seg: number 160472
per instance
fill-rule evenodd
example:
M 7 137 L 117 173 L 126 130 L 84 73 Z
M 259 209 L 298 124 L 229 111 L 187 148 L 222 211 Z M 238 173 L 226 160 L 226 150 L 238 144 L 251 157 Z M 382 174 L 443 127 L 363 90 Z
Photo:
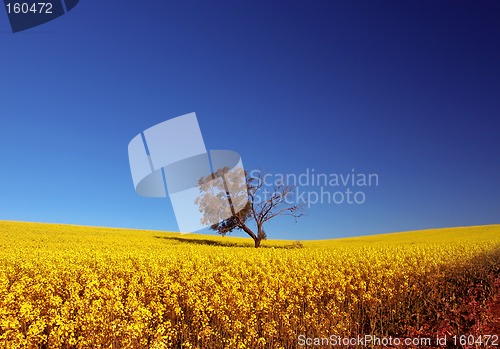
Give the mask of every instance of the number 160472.
M 41 2 L 37 3 L 6 3 L 7 12 L 10 14 L 52 14 L 53 5 L 49 2 Z

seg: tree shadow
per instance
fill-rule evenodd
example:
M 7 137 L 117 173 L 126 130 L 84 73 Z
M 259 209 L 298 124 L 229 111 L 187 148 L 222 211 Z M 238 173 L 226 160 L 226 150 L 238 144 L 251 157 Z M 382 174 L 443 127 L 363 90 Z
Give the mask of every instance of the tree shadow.
M 250 248 L 254 248 L 253 242 L 244 243 L 240 243 L 227 241 L 217 241 L 206 239 L 181 238 L 179 237 L 155 236 L 154 238 L 180 242 L 181 243 L 185 243 L 190 244 L 212 246 L 227 247 Z M 260 248 L 290 249 L 292 245 L 278 246 L 271 246 L 261 245 Z
M 251 247 L 251 245 L 243 245 L 233 242 L 222 242 L 206 239 L 198 239 L 186 238 L 172 237 L 158 236 L 154 236 L 155 238 L 168 240 L 191 244 L 202 245 L 216 246 L 235 247 Z

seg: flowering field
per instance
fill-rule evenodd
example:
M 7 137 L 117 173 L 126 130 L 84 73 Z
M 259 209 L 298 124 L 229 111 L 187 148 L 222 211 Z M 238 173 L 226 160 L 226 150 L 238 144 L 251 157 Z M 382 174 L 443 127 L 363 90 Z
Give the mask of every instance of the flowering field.
M 30 223 L 0 222 L 0 348 L 297 348 L 299 336 L 310 338 L 334 335 L 345 337 L 367 335 L 409 337 L 442 334 L 481 334 L 483 324 L 490 321 L 485 307 L 498 291 L 498 276 L 500 272 L 500 225 L 433 230 L 324 241 L 304 241 L 303 246 L 287 241 L 266 241 L 261 249 L 254 249 L 249 239 L 199 235 L 183 235 L 160 232 Z

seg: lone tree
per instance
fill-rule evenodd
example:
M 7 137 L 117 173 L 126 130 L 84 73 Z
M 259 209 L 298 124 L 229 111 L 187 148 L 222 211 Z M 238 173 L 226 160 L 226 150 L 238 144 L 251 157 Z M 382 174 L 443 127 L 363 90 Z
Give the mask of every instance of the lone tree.
M 242 169 L 236 169 L 230 170 L 225 167 L 199 180 L 200 195 L 195 202 L 203 216 L 202 223 L 206 225 L 210 225 L 211 229 L 224 236 L 236 229 L 243 231 L 253 239 L 255 248 L 260 247 L 261 241 L 267 238 L 264 228 L 265 223 L 278 216 L 290 216 L 296 219 L 304 215 L 302 211 L 304 203 L 294 203 L 294 191 L 295 187 L 281 182 L 266 186 L 260 173 L 252 176 Z M 249 223 L 254 223 L 252 229 Z

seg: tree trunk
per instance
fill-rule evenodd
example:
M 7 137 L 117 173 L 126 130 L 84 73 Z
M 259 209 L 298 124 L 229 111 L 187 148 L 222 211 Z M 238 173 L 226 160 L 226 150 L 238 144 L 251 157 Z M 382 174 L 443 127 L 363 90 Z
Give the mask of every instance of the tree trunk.
M 262 230 L 262 225 L 261 223 L 257 223 L 257 227 L 258 231 L 257 230 L 257 235 L 254 239 L 255 243 L 255 248 L 256 248 L 260 247 L 261 241 L 266 239 L 266 235 L 263 229 Z

